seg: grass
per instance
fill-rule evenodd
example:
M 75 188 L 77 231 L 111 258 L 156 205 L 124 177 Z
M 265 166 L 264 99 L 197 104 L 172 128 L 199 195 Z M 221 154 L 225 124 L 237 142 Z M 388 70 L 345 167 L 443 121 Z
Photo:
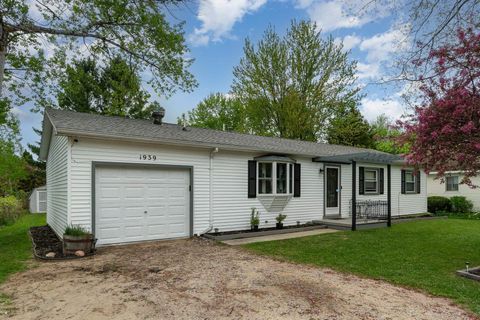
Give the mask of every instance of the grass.
M 420 221 L 396 224 L 391 229 L 386 228 L 353 232 L 348 231 L 294 239 L 248 244 L 245 247 L 258 253 L 278 257 L 295 262 L 315 265 L 377 279 L 382 279 L 395 284 L 423 290 L 431 294 L 450 298 L 459 304 L 466 306 L 476 313 L 480 315 L 480 282 L 456 276 L 455 271 L 464 268 L 466 260 L 470 262 L 470 267 L 480 266 L 480 220 L 440 219 L 440 220 Z
M 27 232 L 30 227 L 44 225 L 45 223 L 45 214 L 25 214 L 13 224 L 11 225 L 0 227 L 0 283 L 6 280 L 8 276 L 16 272 L 23 271 L 26 267 L 26 261 L 32 257 L 31 242 L 28 236 Z

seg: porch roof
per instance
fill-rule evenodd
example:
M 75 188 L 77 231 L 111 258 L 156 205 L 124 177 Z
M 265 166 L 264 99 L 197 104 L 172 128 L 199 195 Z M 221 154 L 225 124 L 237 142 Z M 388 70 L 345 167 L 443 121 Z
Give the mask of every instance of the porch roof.
M 405 162 L 401 156 L 397 155 L 383 153 L 361 152 L 360 153 L 344 154 L 340 155 L 328 156 L 324 156 L 316 157 L 311 160 L 314 162 L 323 162 L 340 163 L 349 164 L 353 162 L 351 161 L 383 164 L 388 164 L 397 163 L 402 164 Z

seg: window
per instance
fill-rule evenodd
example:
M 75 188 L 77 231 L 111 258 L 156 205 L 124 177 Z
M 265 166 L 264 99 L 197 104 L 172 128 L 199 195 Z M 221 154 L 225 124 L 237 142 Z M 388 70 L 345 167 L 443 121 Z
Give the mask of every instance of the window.
M 459 187 L 459 177 L 457 176 L 449 176 L 447 177 L 446 178 L 446 191 L 458 191 Z
M 376 169 L 371 169 L 365 168 L 364 173 L 364 187 L 365 193 L 373 194 L 374 193 L 378 193 L 378 170 Z
M 272 192 L 272 163 L 259 163 L 258 170 L 258 193 L 261 194 L 271 194 Z
M 291 194 L 293 191 L 293 165 L 288 163 L 273 161 L 275 162 L 258 162 L 258 194 Z
M 283 194 L 287 193 L 287 164 L 285 163 L 277 163 L 276 166 L 277 170 L 276 171 L 276 189 L 278 194 Z
M 416 191 L 415 185 L 416 183 L 416 179 L 414 174 L 413 171 L 405 171 L 405 192 L 408 193 L 415 193 Z

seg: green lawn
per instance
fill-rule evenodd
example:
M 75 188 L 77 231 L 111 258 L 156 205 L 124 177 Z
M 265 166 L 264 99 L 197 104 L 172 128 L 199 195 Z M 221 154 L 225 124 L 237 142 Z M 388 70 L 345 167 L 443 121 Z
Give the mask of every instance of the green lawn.
M 4 281 L 11 274 L 26 269 L 26 260 L 32 257 L 31 242 L 28 236 L 27 232 L 30 227 L 44 225 L 45 223 L 45 214 L 26 214 L 19 219 L 15 224 L 7 226 L 0 227 L 0 283 Z
M 441 220 L 421 221 L 396 224 L 391 228 L 387 228 L 352 232 L 348 231 L 287 240 L 248 244 L 244 247 L 259 253 L 278 257 L 295 262 L 323 266 L 376 279 L 382 279 L 400 285 L 421 289 L 434 295 L 449 297 L 458 303 L 466 306 L 476 313 L 480 315 L 480 282 L 455 276 L 455 270 L 464 268 L 466 260 L 470 262 L 470 266 L 480 266 L 480 220 L 443 219 Z

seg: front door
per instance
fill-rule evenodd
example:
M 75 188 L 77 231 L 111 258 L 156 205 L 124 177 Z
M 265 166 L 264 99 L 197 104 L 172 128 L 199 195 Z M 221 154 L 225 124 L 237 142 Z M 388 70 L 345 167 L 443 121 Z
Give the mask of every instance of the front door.
M 325 169 L 326 178 L 325 199 L 326 206 L 325 215 L 328 216 L 340 216 L 340 167 L 331 167 L 327 166 Z

